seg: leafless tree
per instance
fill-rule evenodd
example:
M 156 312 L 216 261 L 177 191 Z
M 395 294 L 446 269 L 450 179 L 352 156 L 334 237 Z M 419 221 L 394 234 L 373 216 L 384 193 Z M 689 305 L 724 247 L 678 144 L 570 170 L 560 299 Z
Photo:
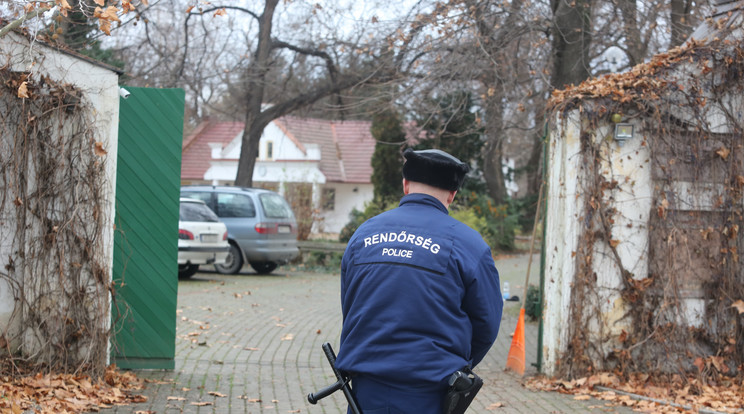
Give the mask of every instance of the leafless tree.
M 259 142 L 264 127 L 274 119 L 305 107 L 330 96 L 340 97 L 341 92 L 363 84 L 380 84 L 398 79 L 415 56 L 416 38 L 424 26 L 414 18 L 422 4 L 415 1 L 402 17 L 388 18 L 381 7 L 377 14 L 352 3 L 323 5 L 312 2 L 280 2 L 276 0 L 264 0 L 256 8 L 216 3 L 187 9 L 179 0 L 162 0 L 140 13 L 137 47 L 120 48 L 121 53 L 130 55 L 135 84 L 146 85 L 153 79 L 158 79 L 158 86 L 181 86 L 187 88 L 189 112 L 197 117 L 216 110 L 226 111 L 228 101 L 235 108 L 240 108 L 245 125 L 236 185 L 250 186 Z M 189 10 L 175 25 L 173 17 L 163 16 L 174 11 Z M 149 56 L 141 56 L 143 48 L 151 51 Z
M 480 123 L 472 126 L 483 134 L 483 145 L 480 156 L 480 171 L 486 183 L 489 196 L 499 205 L 507 200 L 503 167 L 504 145 L 514 137 L 535 129 L 535 118 L 531 109 L 543 82 L 544 53 L 539 53 L 549 19 L 548 7 L 521 0 L 509 2 L 491 1 L 454 0 L 440 4 L 424 18 L 428 25 L 430 40 L 417 68 L 408 74 L 408 83 L 400 91 L 406 97 L 396 100 L 419 112 L 425 124 L 427 112 L 441 111 L 454 113 L 458 110 L 468 110 L 456 101 L 451 101 L 452 108 L 443 108 L 439 105 L 424 106 L 459 91 L 469 92 L 465 96 L 472 97 L 481 115 Z M 441 130 L 445 131 L 446 125 L 438 125 Z
M 197 117 L 210 113 L 240 110 L 246 124 L 236 185 L 250 185 L 258 142 L 264 127 L 278 117 L 322 101 L 326 105 L 343 108 L 346 91 L 383 84 L 386 102 L 411 108 L 455 90 L 470 90 L 481 110 L 484 135 L 482 172 L 490 195 L 497 203 L 507 200 L 503 167 L 504 159 L 520 152 L 518 163 L 530 173 L 528 192 L 537 192 L 544 120 L 543 106 L 552 88 L 563 88 L 608 70 L 608 49 L 622 51 L 612 69 L 627 68 L 680 41 L 696 19 L 697 5 L 681 0 L 669 3 L 658 0 L 608 0 L 594 3 L 587 0 L 527 0 L 497 1 L 451 0 L 447 2 L 417 1 L 400 17 L 386 19 L 370 12 L 365 19 L 351 18 L 355 7 L 304 2 L 281 3 L 276 0 L 264 0 L 257 9 L 215 3 L 190 10 L 174 25 L 173 13 L 186 9 L 181 0 L 161 0 L 141 10 L 140 19 L 129 22 L 145 26 L 137 47 L 122 48 L 122 53 L 130 55 L 135 81 L 142 85 L 179 86 L 187 89 L 189 113 Z M 145 47 L 154 52 L 145 57 L 138 53 Z

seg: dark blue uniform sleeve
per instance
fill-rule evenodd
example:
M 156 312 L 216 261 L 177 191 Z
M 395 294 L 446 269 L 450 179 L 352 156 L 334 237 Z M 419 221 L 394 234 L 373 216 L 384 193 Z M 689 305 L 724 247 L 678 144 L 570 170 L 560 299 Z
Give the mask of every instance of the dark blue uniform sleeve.
M 474 270 L 475 274 L 468 278 L 469 282 L 467 286 L 463 303 L 463 308 L 471 320 L 473 332 L 471 355 L 474 368 L 484 357 L 496 339 L 500 325 L 503 307 L 503 301 L 500 289 L 499 275 L 488 247 L 481 257 Z
M 345 275 L 348 269 L 352 254 L 351 249 L 352 244 L 355 238 L 353 234 L 352 237 L 347 244 L 347 248 L 342 256 L 341 269 L 340 268 L 341 274 L 340 280 L 341 296 L 343 317 L 347 316 L 346 315 L 346 311 L 343 307 L 343 299 L 345 296 L 347 288 L 347 279 Z

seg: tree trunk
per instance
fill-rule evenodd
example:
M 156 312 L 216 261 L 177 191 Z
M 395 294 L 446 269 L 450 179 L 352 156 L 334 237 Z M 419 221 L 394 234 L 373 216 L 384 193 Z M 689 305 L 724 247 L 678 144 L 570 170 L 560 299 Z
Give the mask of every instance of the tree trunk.
M 572 84 L 577 85 L 589 77 L 589 53 L 591 41 L 591 0 L 552 0 L 553 12 L 552 42 L 553 46 L 553 70 L 551 82 L 553 88 L 561 89 Z
M 486 121 L 485 136 L 486 141 L 483 150 L 483 174 L 489 196 L 497 206 L 506 203 L 508 196 L 503 168 L 503 143 L 506 135 L 504 123 L 504 85 L 509 82 L 509 62 L 514 56 L 510 54 L 513 50 L 508 47 L 513 40 L 519 37 L 518 23 L 524 4 L 524 0 L 515 0 L 510 3 L 508 13 L 501 25 L 487 19 L 482 19 L 477 22 L 479 42 L 492 62 L 499 62 L 489 68 L 481 77 L 481 81 L 485 88 L 496 92 L 492 95 L 487 97 L 485 103 L 485 117 Z M 482 2 L 474 1 L 470 7 L 475 7 L 479 16 L 489 16 L 488 2 Z
M 266 126 L 270 120 L 266 122 L 260 122 L 253 120 L 250 110 L 246 120 L 246 125 L 241 142 L 241 151 L 235 183 L 236 186 L 245 187 L 252 187 L 253 183 L 252 178 L 255 165 L 258 155 L 260 139 Z
M 541 128 L 533 137 L 530 154 L 527 164 L 527 173 L 528 187 L 526 195 L 537 194 L 542 183 L 543 165 L 543 152 L 544 148 L 543 141 L 543 129 Z
M 553 11 L 552 44 L 553 48 L 553 71 L 551 75 L 551 87 L 557 89 L 561 89 L 571 85 L 578 85 L 589 77 L 589 54 L 591 43 L 591 0 L 551 0 Z M 533 144 L 530 160 L 536 171 L 540 171 L 542 167 L 542 156 L 543 146 L 541 138 L 536 138 Z M 535 175 L 533 180 L 530 180 L 530 190 L 536 193 L 540 183 L 539 175 Z M 539 131 L 537 137 L 542 137 Z
M 329 55 L 322 51 L 298 47 L 272 38 L 272 18 L 279 0 L 266 0 L 263 13 L 259 18 L 258 42 L 253 61 L 247 72 L 246 90 L 248 90 L 244 131 L 241 143 L 241 151 L 235 185 L 249 187 L 253 185 L 252 175 L 259 149 L 259 144 L 264 128 L 273 120 L 316 102 L 323 98 L 364 83 L 387 82 L 394 80 L 397 75 L 393 67 L 372 67 L 362 72 L 352 72 L 341 74 Z M 326 83 L 311 86 L 306 92 L 291 96 L 270 106 L 263 107 L 266 94 L 267 75 L 272 65 L 271 52 L 276 49 L 291 50 L 302 55 L 319 57 L 325 60 L 329 78 Z
M 496 205 L 500 205 L 505 203 L 507 199 L 507 194 L 502 164 L 504 131 L 503 126 L 503 108 L 499 99 L 492 98 L 487 100 L 487 104 L 485 109 L 486 125 L 486 142 L 484 146 L 483 157 L 483 172 L 487 190 L 489 195 Z
M 249 90 L 244 132 L 241 143 L 241 151 L 239 164 L 235 182 L 235 186 L 251 187 L 253 183 L 252 179 L 253 171 L 258 153 L 259 142 L 264 128 L 270 121 L 263 119 L 262 107 L 265 91 L 264 87 L 266 75 L 270 66 L 270 54 L 272 49 L 271 40 L 273 15 L 277 4 L 279 0 L 265 0 L 263 12 L 259 19 L 258 42 L 253 62 L 249 68 L 247 90 Z
M 692 29 L 693 25 L 691 13 L 691 0 L 671 0 L 670 9 L 671 34 L 670 47 L 680 46 L 686 39 Z
M 619 6 L 623 20 L 622 26 L 626 42 L 626 55 L 629 60 L 629 66 L 632 67 L 644 61 L 646 53 L 646 48 L 641 39 L 641 33 L 637 18 L 638 9 L 637 0 L 619 0 Z

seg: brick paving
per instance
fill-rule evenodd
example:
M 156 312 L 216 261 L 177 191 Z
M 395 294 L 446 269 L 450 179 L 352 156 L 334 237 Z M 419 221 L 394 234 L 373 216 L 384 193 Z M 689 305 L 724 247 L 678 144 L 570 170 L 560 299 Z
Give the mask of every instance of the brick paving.
M 100 413 L 318 413 L 345 413 L 345 401 L 340 391 L 314 405 L 307 402 L 306 395 L 336 381 L 321 349 L 322 342 L 329 342 L 337 349 L 341 325 L 338 275 L 302 272 L 283 266 L 270 276 L 259 276 L 246 269 L 238 276 L 225 276 L 214 273 L 199 273 L 190 280 L 179 282 L 175 368 L 171 371 L 135 371 L 138 376 L 152 381 L 142 393 L 148 397 L 148 402 L 105 409 Z M 609 407 L 597 400 L 579 401 L 570 396 L 557 393 L 529 391 L 520 384 L 521 378 L 503 369 L 516 323 L 515 312 L 506 312 L 497 342 L 476 370 L 486 382 L 467 413 L 583 413 L 632 412 L 626 408 Z M 535 368 L 528 365 L 536 360 L 537 323 L 526 323 L 527 376 L 535 373 Z M 506 307 L 519 307 L 518 302 L 506 302 Z

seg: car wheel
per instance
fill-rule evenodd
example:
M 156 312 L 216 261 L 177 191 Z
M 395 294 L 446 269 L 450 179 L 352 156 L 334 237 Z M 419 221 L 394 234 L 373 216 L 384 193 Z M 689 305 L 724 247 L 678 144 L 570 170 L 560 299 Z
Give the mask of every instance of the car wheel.
M 228 255 L 225 263 L 221 265 L 215 265 L 216 271 L 222 274 L 237 274 L 241 269 L 243 265 L 243 261 L 242 254 L 240 250 L 235 244 L 231 243 Z
M 279 266 L 273 262 L 249 262 L 252 268 L 259 274 L 269 274 Z
M 199 269 L 199 265 L 194 265 L 189 264 L 185 265 L 178 265 L 178 275 L 179 279 L 187 279 L 194 275 L 198 270 Z

